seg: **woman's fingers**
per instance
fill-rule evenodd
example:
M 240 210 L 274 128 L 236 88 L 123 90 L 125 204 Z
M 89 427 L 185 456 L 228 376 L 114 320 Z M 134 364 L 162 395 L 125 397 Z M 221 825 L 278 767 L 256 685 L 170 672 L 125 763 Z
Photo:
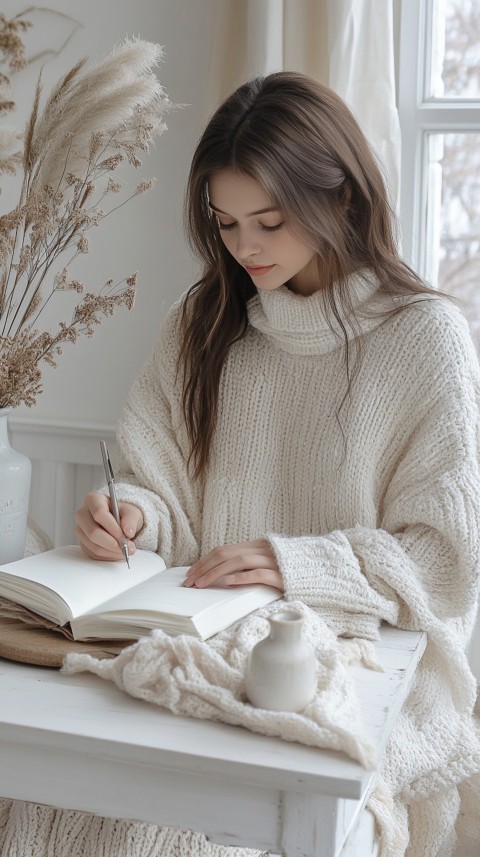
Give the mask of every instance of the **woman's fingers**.
M 76 535 L 83 552 L 91 559 L 96 560 L 113 562 L 124 561 L 124 556 L 118 544 L 111 550 L 106 550 L 90 542 L 84 535 L 80 529 L 76 526 L 75 531 L 75 535 Z M 130 547 L 129 546 L 129 553 L 135 550 L 130 551 Z
M 122 527 L 116 521 L 110 510 L 110 503 L 109 498 L 99 492 L 91 492 L 85 499 L 84 505 L 76 513 L 76 524 L 75 533 L 83 550 L 90 558 L 114 561 L 121 559 L 123 555 L 120 546 L 124 536 L 133 537 L 143 527 L 143 516 L 141 510 L 132 504 L 120 503 L 119 508 Z M 129 542 L 129 550 L 132 554 L 135 549 L 133 542 Z
M 276 588 L 283 592 L 284 588 L 282 575 L 279 571 L 268 568 L 257 568 L 246 571 L 239 571 L 220 578 L 215 585 L 223 587 L 231 587 L 250 584 L 262 584 Z M 202 588 L 201 582 L 198 587 Z
M 249 583 L 261 583 L 283 589 L 283 580 L 270 543 L 264 539 L 239 544 L 223 546 L 215 549 L 195 563 L 190 569 L 184 582 L 187 587 L 194 586 L 200 588 L 216 585 L 226 586 L 243 585 Z
M 124 535 L 133 540 L 143 527 L 144 520 L 142 511 L 136 506 L 134 504 L 119 502 L 119 509 L 121 528 Z
M 80 539 L 82 546 L 88 547 L 91 553 L 96 548 L 102 552 L 119 550 L 118 540 L 121 536 L 121 530 L 110 511 L 109 501 L 107 497 L 102 494 L 96 492 L 86 496 L 84 504 L 75 514 L 77 524 L 76 533 Z
M 222 563 L 234 560 L 240 563 L 244 562 L 247 565 L 252 559 L 253 555 L 264 555 L 274 562 L 276 568 L 276 561 L 269 542 L 265 539 L 236 544 L 220 546 L 211 551 L 195 563 L 191 567 L 187 578 L 191 578 L 196 579 Z

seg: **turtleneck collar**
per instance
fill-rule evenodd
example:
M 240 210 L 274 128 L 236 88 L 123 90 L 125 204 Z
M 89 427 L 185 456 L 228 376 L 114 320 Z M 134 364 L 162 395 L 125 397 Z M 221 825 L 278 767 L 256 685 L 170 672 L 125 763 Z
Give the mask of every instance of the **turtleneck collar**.
M 309 296 L 303 296 L 290 291 L 285 285 L 272 291 L 260 290 L 247 304 L 249 324 L 259 331 L 278 347 L 287 352 L 304 355 L 325 353 L 341 346 L 344 341 L 343 332 L 333 316 L 334 330 L 328 325 L 323 293 L 319 291 Z M 347 281 L 352 312 L 344 313 L 339 300 L 337 304 L 348 338 L 352 339 L 373 329 L 384 320 L 384 316 L 377 314 L 383 310 L 394 308 L 394 303 L 389 296 L 379 292 L 379 282 L 372 272 L 364 270 L 351 275 Z

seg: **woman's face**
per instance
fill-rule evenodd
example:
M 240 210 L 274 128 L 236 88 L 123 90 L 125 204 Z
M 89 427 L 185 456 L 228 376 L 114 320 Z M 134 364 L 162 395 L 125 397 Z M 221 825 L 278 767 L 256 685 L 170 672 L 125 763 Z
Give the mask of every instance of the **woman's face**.
M 222 239 L 227 249 L 237 262 L 247 270 L 257 288 L 270 291 L 286 285 L 298 294 L 308 295 L 319 289 L 318 277 L 314 251 L 290 230 L 281 212 L 275 208 L 259 183 L 245 174 L 226 169 L 212 176 L 209 183 L 209 198 L 210 206 L 216 216 Z

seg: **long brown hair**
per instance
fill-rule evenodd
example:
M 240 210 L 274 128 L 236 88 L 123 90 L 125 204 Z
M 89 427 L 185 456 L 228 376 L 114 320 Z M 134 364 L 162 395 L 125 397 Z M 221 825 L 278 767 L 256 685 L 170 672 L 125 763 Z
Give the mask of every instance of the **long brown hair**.
M 190 461 L 195 478 L 206 472 L 216 421 L 221 371 L 230 348 L 247 330 L 247 302 L 257 292 L 247 272 L 235 261 L 223 244 L 215 217 L 209 207 L 208 182 L 213 175 L 229 167 L 256 179 L 293 229 L 298 229 L 317 254 L 319 282 L 329 323 L 343 335 L 348 376 L 348 337 L 341 317 L 351 309 L 346 278 L 355 270 L 368 267 L 378 278 L 381 290 L 394 296 L 432 292 L 398 256 L 393 228 L 394 220 L 382 175 L 363 133 L 347 106 L 331 89 L 299 73 L 281 72 L 253 79 L 240 86 L 215 112 L 197 144 L 189 174 L 185 205 L 186 229 L 192 246 L 203 263 L 203 277 L 189 289 L 183 304 L 179 366 L 183 373 L 183 406 L 191 452 Z

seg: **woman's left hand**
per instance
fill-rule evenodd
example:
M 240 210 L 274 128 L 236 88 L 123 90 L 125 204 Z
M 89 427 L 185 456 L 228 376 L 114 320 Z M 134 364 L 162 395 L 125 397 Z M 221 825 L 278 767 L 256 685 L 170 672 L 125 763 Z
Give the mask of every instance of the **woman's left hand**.
M 228 545 L 216 548 L 192 565 L 186 577 L 183 585 L 189 587 L 194 586 L 200 588 L 211 586 L 232 586 L 248 584 L 262 584 L 274 587 L 282 591 L 284 590 L 283 579 L 270 544 L 265 538 L 240 544 Z

